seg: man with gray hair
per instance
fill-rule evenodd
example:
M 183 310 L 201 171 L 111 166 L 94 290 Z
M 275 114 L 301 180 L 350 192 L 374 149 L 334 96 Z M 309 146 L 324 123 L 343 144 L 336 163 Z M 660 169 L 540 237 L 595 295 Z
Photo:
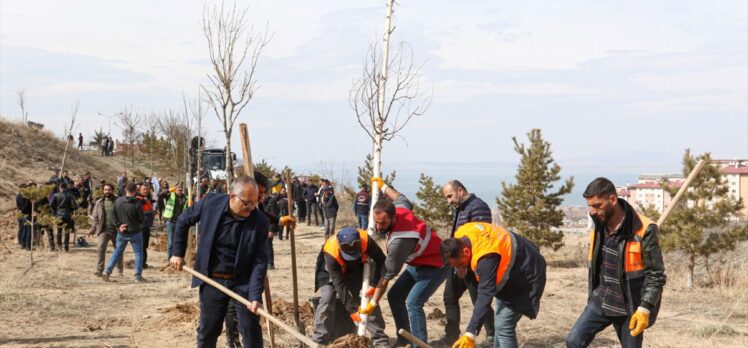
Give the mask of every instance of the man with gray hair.
M 261 326 L 256 311 L 260 308 L 268 262 L 268 237 L 269 225 L 268 220 L 262 212 L 258 210 L 258 187 L 255 180 L 247 176 L 242 176 L 234 179 L 228 194 L 211 193 L 184 212 L 178 219 L 174 234 L 173 253 L 169 263 L 176 269 L 181 271 L 187 246 L 187 235 L 189 228 L 200 221 L 201 231 L 194 269 L 249 300 L 251 304 L 245 307 L 238 302 L 234 303 L 244 347 L 262 347 L 263 343 Z M 217 339 L 221 332 L 230 297 L 197 278 L 193 278 L 192 287 L 200 287 L 200 320 L 197 332 L 197 347 L 215 347 Z
M 460 309 L 459 300 L 467 290 L 474 305 L 478 295 L 477 282 L 475 274 L 469 267 L 462 270 L 450 269 L 445 285 L 443 299 L 446 313 L 445 338 L 445 343 L 454 342 L 460 336 Z M 492 223 L 492 215 L 489 206 L 482 200 L 468 191 L 459 180 L 452 180 L 443 185 L 443 196 L 453 208 L 453 220 L 450 238 L 453 238 L 456 230 L 463 225 L 469 222 L 479 222 Z M 495 330 L 493 310 L 489 306 L 487 315 L 485 315 L 482 324 L 486 330 L 486 343 L 493 343 Z

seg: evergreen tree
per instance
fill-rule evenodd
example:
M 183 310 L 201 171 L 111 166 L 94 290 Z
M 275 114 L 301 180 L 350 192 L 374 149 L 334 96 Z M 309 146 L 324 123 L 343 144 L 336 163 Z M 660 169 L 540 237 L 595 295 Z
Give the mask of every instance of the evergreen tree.
M 431 177 L 421 173 L 419 181 L 420 187 L 416 195 L 420 202 L 414 206 L 413 211 L 415 215 L 428 224 L 428 226 L 437 231 L 447 227 L 451 220 L 451 209 L 446 199 L 444 198 L 441 185 L 435 185 Z
M 720 173 L 720 169 L 711 164 L 711 158 L 709 152 L 698 157 L 692 156 L 690 150 L 686 150 L 683 159 L 683 172 L 684 178 L 688 176 L 700 159 L 705 159 L 705 164 L 688 189 L 677 203 L 670 215 L 660 228 L 660 239 L 664 251 L 682 251 L 688 258 L 687 286 L 692 289 L 694 269 L 700 257 L 706 263 L 711 255 L 735 249 L 737 242 L 748 239 L 748 228 L 743 224 L 735 225 L 729 221 L 742 209 L 742 202 L 729 196 L 729 189 L 725 177 Z M 673 197 L 676 193 L 678 188 L 663 183 L 662 187 Z M 648 209 L 643 212 L 653 219 L 659 218 L 659 213 L 652 209 Z
M 526 237 L 542 247 L 550 247 L 557 251 L 563 244 L 563 232 L 551 230 L 562 225 L 564 214 L 559 208 L 563 200 L 562 196 L 570 192 L 574 186 L 573 177 L 568 178 L 557 190 L 553 190 L 555 182 L 561 179 L 559 175 L 561 168 L 552 157 L 551 144 L 543 140 L 540 129 L 533 129 L 527 134 L 530 141 L 529 147 L 519 143 L 515 137 L 512 138 L 515 145 L 515 151 L 522 156 L 516 177 L 516 184 L 508 184 L 502 181 L 502 196 L 496 200 L 505 225 Z
M 372 162 L 373 158 L 371 154 L 367 154 L 365 162 L 363 167 L 358 167 L 358 173 L 357 182 L 360 187 L 364 185 L 368 187 L 370 186 L 371 179 L 373 175 L 373 167 Z M 396 177 L 396 171 L 394 171 L 389 174 L 382 179 L 386 184 L 391 185 L 394 181 Z
M 254 168 L 255 171 L 260 173 L 270 180 L 277 172 L 273 166 L 268 163 L 267 163 L 265 159 L 258 163 L 255 163 Z

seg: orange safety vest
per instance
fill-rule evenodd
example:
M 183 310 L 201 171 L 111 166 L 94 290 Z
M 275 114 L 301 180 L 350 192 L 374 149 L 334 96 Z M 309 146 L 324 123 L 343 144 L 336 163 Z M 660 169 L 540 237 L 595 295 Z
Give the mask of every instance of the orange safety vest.
M 627 279 L 636 278 L 643 276 L 644 263 L 642 257 L 642 248 L 641 244 L 645 233 L 648 226 L 655 223 L 652 220 L 635 212 L 641 221 L 641 225 L 633 234 L 633 238 L 627 241 L 625 246 L 624 267 Z M 591 266 L 594 250 L 594 244 L 596 240 L 596 232 L 594 227 L 590 230 L 589 239 L 590 243 L 588 257 L 588 261 Z
M 324 245 L 323 251 L 329 255 L 334 258 L 341 267 L 342 272 L 345 273 L 346 262 L 342 257 L 339 242 L 336 234 L 327 240 Z M 360 236 L 361 244 L 361 257 L 362 263 L 366 263 L 368 258 L 367 252 L 368 246 L 368 234 L 365 230 L 359 229 L 358 230 Z
M 469 238 L 471 245 L 471 252 L 472 254 L 470 266 L 473 271 L 476 272 L 478 261 L 483 257 L 490 254 L 497 254 L 501 256 L 496 279 L 497 291 L 501 290 L 507 281 L 516 256 L 516 244 L 513 236 L 511 232 L 499 226 L 482 222 L 471 222 L 463 225 L 455 232 L 454 238 Z M 476 279 L 480 281 L 480 276 L 476 273 Z

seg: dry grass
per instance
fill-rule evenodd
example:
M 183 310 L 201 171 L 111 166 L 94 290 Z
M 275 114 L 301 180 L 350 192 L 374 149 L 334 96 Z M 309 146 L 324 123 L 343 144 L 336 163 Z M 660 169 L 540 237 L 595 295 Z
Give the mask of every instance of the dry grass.
M 97 346 L 180 347 L 194 345 L 195 339 L 197 291 L 189 288 L 189 278 L 154 268 L 145 270 L 144 275 L 150 282 L 142 285 L 131 282 L 132 271 L 125 269 L 125 277 L 112 276 L 112 282 L 106 283 L 92 275 L 95 265 L 93 248 L 75 248 L 68 255 L 37 251 L 38 264 L 26 275 L 21 275 L 28 265 L 28 255 L 7 241 L 10 252 L 0 254 L 0 328 L 0 347 L 63 346 L 78 347 Z M 745 265 L 738 263 L 722 271 L 719 279 L 729 279 L 710 287 L 693 290 L 686 289 L 678 257 L 667 255 L 669 281 L 664 294 L 661 314 L 656 325 L 646 332 L 645 344 L 649 347 L 748 347 L 748 303 Z M 555 253 L 546 253 L 549 261 L 548 281 L 537 320 L 520 319 L 518 330 L 521 347 L 550 347 L 563 343 L 566 335 L 586 304 L 587 284 L 587 269 L 583 266 L 586 255 L 586 245 L 580 245 L 583 235 L 568 236 L 567 246 Z M 301 224 L 296 232 L 299 304 L 304 305 L 313 294 L 314 261 L 322 243 L 322 230 Z M 289 242 L 275 240 L 276 270 L 269 273 L 274 300 L 292 302 Z M 618 346 L 613 329 L 609 327 L 593 341 L 592 347 Z M 429 336 L 433 341 L 442 338 L 444 327 L 443 318 L 434 317 L 428 321 Z M 443 287 L 425 304 L 426 314 L 444 311 L 442 300 Z M 395 329 L 386 299 L 381 304 L 386 323 L 386 332 L 393 338 Z M 295 339 L 277 329 L 276 338 L 279 347 L 295 347 Z M 461 299 L 463 329 L 469 320 L 472 308 L 468 295 Z M 149 258 L 156 267 L 165 259 L 163 252 L 149 251 Z M 281 315 L 287 322 L 291 314 L 286 308 Z M 746 247 L 742 246 L 734 255 L 745 255 Z M 133 259 L 128 247 L 125 260 Z M 480 334 L 477 342 L 483 342 L 485 334 Z M 3 230 L 0 236 L 16 232 Z M 309 334 L 312 329 L 307 321 L 306 329 Z M 226 344 L 222 336 L 218 346 Z

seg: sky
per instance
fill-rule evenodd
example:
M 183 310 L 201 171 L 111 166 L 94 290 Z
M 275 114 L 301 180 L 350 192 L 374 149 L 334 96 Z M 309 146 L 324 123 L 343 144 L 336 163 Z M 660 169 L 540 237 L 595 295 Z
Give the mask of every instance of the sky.
M 484 169 L 496 175 L 491 181 L 511 180 L 512 170 L 491 171 L 488 167 L 515 167 L 519 159 L 513 148 L 512 136 L 523 142 L 531 128 L 541 128 L 565 176 L 592 177 L 604 175 L 636 180 L 635 173 L 678 172 L 683 151 L 710 152 L 717 158 L 748 158 L 748 1 L 467 1 L 400 1 L 395 10 L 393 43 L 407 42 L 417 64 L 423 64 L 418 85 L 432 97 L 426 114 L 412 120 L 396 138 L 383 146 L 384 169 L 415 172 L 432 170 L 445 178 L 485 175 Z M 80 100 L 78 131 L 87 136 L 110 125 L 105 117 L 129 106 L 142 113 L 182 109 L 182 95 L 194 98 L 210 71 L 207 43 L 199 27 L 205 3 L 198 1 L 24 1 L 0 1 L 0 115 L 15 120 L 20 114 L 15 91 L 25 89 L 29 118 L 61 134 L 75 100 Z M 258 91 L 238 120 L 248 124 L 254 159 L 310 170 L 337 166 L 339 172 L 353 171 L 373 146 L 359 125 L 347 99 L 353 80 L 361 74 L 363 59 L 370 42 L 382 40 L 385 1 L 240 1 L 240 6 L 250 5 L 248 25 L 273 35 L 257 66 Z M 207 114 L 207 137 L 220 146 L 223 138 L 216 116 Z M 460 164 L 478 165 L 481 169 L 461 170 Z M 122 137 L 115 122 L 111 126 L 114 137 Z M 240 144 L 237 130 L 232 143 Z

